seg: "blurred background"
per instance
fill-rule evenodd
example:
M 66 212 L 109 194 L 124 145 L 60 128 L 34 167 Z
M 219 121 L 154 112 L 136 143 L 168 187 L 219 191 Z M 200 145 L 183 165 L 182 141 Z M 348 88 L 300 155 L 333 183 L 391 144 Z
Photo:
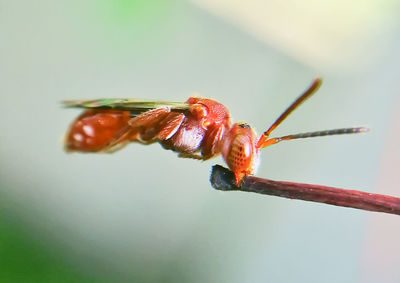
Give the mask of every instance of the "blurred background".
M 164 150 L 159 145 L 145 146 L 136 143 L 115 154 L 66 154 L 63 150 L 63 135 L 80 110 L 61 108 L 60 100 L 111 97 L 131 97 L 166 100 L 185 100 L 194 93 L 216 99 L 228 106 L 235 121 L 245 120 L 262 133 L 317 75 L 325 79 L 319 92 L 291 115 L 273 134 L 280 135 L 316 130 L 365 125 L 373 130 L 367 134 L 302 140 L 284 143 L 264 150 L 258 176 L 271 179 L 319 184 L 400 196 L 399 184 L 400 95 L 399 76 L 400 54 L 400 1 L 387 0 L 347 1 L 178 0 L 0 1 L 0 225 L 0 282 L 400 282 L 400 228 L 398 216 L 238 192 L 223 193 L 212 189 L 209 182 L 211 165 L 224 163 L 220 157 L 206 162 L 178 158 L 173 152 Z

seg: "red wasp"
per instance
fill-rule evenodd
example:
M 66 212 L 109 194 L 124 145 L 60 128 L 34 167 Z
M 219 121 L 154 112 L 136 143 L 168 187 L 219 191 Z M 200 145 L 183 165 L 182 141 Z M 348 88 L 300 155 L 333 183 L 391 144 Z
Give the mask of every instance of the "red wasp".
M 222 104 L 209 98 L 191 97 L 185 102 L 148 101 L 132 99 L 107 99 L 75 101 L 64 101 L 65 106 L 87 108 L 72 124 L 66 136 L 65 147 L 67 151 L 94 152 L 113 152 L 122 148 L 130 142 L 139 142 L 145 144 L 159 142 L 165 149 L 169 149 L 179 153 L 179 157 L 206 160 L 221 154 L 228 166 L 235 174 L 238 186 L 245 175 L 254 175 L 258 166 L 260 149 L 287 140 L 331 135 L 348 134 L 364 132 L 369 129 L 362 127 L 337 129 L 288 135 L 281 137 L 269 138 L 271 132 L 276 128 L 303 102 L 316 92 L 322 83 L 321 79 L 317 77 L 306 91 L 289 106 L 259 139 L 253 128 L 245 122 L 239 122 L 232 125 L 229 110 Z

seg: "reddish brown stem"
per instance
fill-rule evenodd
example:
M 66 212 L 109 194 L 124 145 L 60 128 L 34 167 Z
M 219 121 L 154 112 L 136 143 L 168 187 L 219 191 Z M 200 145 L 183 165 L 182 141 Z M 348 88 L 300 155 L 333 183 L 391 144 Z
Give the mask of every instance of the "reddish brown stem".
M 213 166 L 210 182 L 216 190 L 232 191 L 231 190 L 251 192 L 294 199 L 324 203 L 339 206 L 348 207 L 370 211 L 381 212 L 400 215 L 400 198 L 384 195 L 363 192 L 361 191 L 344 189 L 317 185 L 269 180 L 252 176 L 245 177 L 240 187 L 236 187 L 234 174 L 230 170 L 218 165 Z

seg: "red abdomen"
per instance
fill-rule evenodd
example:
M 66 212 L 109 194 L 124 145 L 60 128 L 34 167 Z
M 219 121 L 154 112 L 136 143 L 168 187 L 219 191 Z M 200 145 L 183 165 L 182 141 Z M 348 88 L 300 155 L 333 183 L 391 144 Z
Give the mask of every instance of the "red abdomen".
M 73 151 L 79 151 L 88 152 L 99 151 L 105 148 L 113 139 L 127 124 L 131 117 L 129 111 L 108 110 L 87 110 L 74 121 L 70 127 L 70 129 L 66 136 L 65 145 L 66 150 Z

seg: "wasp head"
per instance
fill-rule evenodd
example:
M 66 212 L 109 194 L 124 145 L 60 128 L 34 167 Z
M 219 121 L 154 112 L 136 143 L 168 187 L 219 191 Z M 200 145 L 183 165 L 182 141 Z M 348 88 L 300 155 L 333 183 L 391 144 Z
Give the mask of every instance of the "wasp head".
M 257 140 L 257 136 L 253 128 L 249 124 L 242 122 L 234 124 L 227 134 L 226 132 L 223 140 L 221 152 L 224 159 L 228 166 L 235 174 L 237 183 L 239 186 L 244 176 L 255 174 L 259 162 L 259 151 L 256 146 Z

